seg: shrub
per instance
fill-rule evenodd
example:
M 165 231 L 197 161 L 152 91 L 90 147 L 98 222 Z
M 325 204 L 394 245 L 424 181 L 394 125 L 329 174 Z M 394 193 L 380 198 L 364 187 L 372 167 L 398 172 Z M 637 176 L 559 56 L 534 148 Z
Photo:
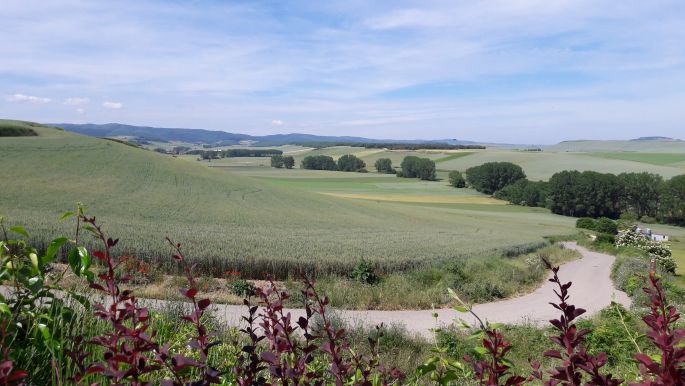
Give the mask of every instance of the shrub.
M 238 296 L 245 297 L 251 297 L 257 294 L 257 288 L 251 283 L 246 280 L 242 279 L 238 279 L 229 283 L 229 287 L 232 293 Z
M 605 217 L 601 217 L 596 221 L 595 230 L 599 232 L 612 235 L 616 235 L 618 232 L 618 227 L 617 222 L 609 218 Z
M 460 171 L 452 170 L 454 171 L 450 171 L 448 177 L 450 185 L 456 188 L 463 188 L 466 186 L 466 182 L 462 175 Z
M 587 217 L 581 217 L 576 220 L 576 228 L 592 230 L 596 230 L 597 224 L 595 220 L 591 218 Z
M 370 262 L 363 260 L 356 265 L 350 274 L 350 277 L 354 280 L 364 284 L 374 285 L 380 282 L 380 277 L 376 274 L 374 266 Z
M 671 252 L 670 245 L 665 242 L 655 241 L 637 231 L 637 226 L 633 226 L 627 229 L 619 231 L 614 244 L 618 247 L 634 247 L 646 253 L 649 257 L 653 259 L 663 268 L 670 273 L 675 273 L 677 266 Z

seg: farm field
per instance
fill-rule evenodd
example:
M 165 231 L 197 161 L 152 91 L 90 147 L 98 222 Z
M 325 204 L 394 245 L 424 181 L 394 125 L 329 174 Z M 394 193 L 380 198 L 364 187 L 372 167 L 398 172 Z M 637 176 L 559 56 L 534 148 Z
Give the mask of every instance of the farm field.
M 667 140 L 641 141 L 601 140 L 579 140 L 577 141 L 565 141 L 555 145 L 545 147 L 545 151 L 566 152 L 634 152 L 657 153 L 685 153 L 685 141 Z
M 541 152 L 509 151 L 505 150 L 487 150 L 476 152 L 469 156 L 451 160 L 438 164 L 437 167 L 442 170 L 458 170 L 463 171 L 471 167 L 480 165 L 487 162 L 511 162 L 521 166 L 530 180 L 548 180 L 554 173 L 564 170 L 591 170 L 600 172 L 617 174 L 625 172 L 647 172 L 656 173 L 668 178 L 684 173 L 683 169 L 679 166 L 654 164 L 649 162 L 625 159 L 602 157 L 589 153 L 573 153 L 545 151 Z
M 0 139 L 0 179 L 13 182 L 0 189 L 0 212 L 12 224 L 24 224 L 38 242 L 70 231 L 73 224 L 57 223 L 57 217 L 80 200 L 90 213 L 99 217 L 110 234 L 121 239 L 121 251 L 167 264 L 169 253 L 163 238 L 167 235 L 184 244 L 190 258 L 198 262 L 202 272 L 218 275 L 228 270 L 240 269 L 246 277 L 261 277 L 263 271 L 281 277 L 305 272 L 345 274 L 363 257 L 388 272 L 407 270 L 442 260 L 496 254 L 515 246 L 540 242 L 544 236 L 573 233 L 573 220 L 550 214 L 544 210 L 481 203 L 485 197 L 469 191 L 458 192 L 441 182 L 425 183 L 369 173 L 365 175 L 344 173 L 247 167 L 208 168 L 205 163 L 193 162 L 101 139 L 86 137 L 48 128 L 37 128 L 38 137 Z M 385 200 L 336 197 L 330 194 L 361 194 L 393 198 Z M 395 198 L 403 195 L 433 197 L 427 202 L 403 202 Z M 258 174 L 262 172 L 280 174 L 281 178 Z M 463 197 L 454 202 L 444 197 Z M 307 177 L 293 179 L 291 174 Z
M 685 153 L 646 153 L 624 152 L 614 152 L 612 153 L 592 153 L 592 155 L 603 158 L 624 160 L 645 163 L 656 165 L 666 165 L 680 167 L 685 163 Z
M 605 173 L 642 172 L 656 173 L 668 178 L 685 173 L 685 154 L 667 153 L 596 152 L 588 153 L 552 152 L 548 151 L 536 152 L 491 149 L 474 151 L 456 150 L 458 151 L 440 150 L 408 151 L 375 149 L 366 149 L 358 147 L 332 147 L 315 150 L 300 149 L 288 154 L 295 158 L 297 169 L 301 160 L 308 155 L 328 155 L 336 159 L 345 154 L 353 154 L 365 161 L 369 171 L 373 171 L 373 163 L 380 158 L 391 158 L 394 167 L 398 167 L 405 156 L 411 155 L 429 158 L 435 161 L 439 178 L 447 178 L 447 171 L 454 170 L 464 171 L 469 168 L 488 162 L 512 162 L 521 166 L 530 180 L 548 180 L 554 173 L 564 170 L 591 170 Z M 237 158 L 211 160 L 211 166 L 229 166 L 270 167 L 269 158 Z M 183 156 L 187 160 L 196 160 L 197 156 Z

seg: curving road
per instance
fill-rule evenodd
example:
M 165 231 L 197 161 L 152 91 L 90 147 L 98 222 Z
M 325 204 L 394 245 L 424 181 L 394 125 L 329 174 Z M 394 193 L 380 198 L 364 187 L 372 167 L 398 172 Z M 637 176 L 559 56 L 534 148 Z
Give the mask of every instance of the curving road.
M 587 310 L 587 315 L 592 315 L 608 305 L 612 300 L 629 308 L 631 301 L 625 293 L 614 288 L 610 275 L 615 256 L 591 251 L 576 244 L 577 243 L 563 243 L 566 248 L 578 250 L 583 258 L 565 264 L 560 267 L 559 275 L 562 282 L 572 281 L 573 285 L 570 289 L 570 303 Z M 543 285 L 532 293 L 519 297 L 475 306 L 474 311 L 483 319 L 491 322 L 513 324 L 529 323 L 541 325 L 558 316 L 559 312 L 548 303 L 556 300 L 553 290 L 556 286 L 546 280 Z M 403 325 L 408 332 L 430 337 L 430 329 L 436 327 L 436 320 L 432 315 L 433 311 L 438 313 L 437 323 L 442 326 L 450 324 L 456 319 L 462 319 L 473 325 L 476 321 L 471 315 L 458 312 L 452 309 L 440 309 L 435 311 L 427 310 L 378 311 L 336 310 L 335 314 L 352 325 L 362 324 L 371 326 L 383 323 L 387 325 Z M 244 306 L 226 305 L 214 305 L 214 310 L 220 319 L 231 325 L 238 325 L 246 310 Z M 291 309 L 293 321 L 305 313 L 300 309 Z

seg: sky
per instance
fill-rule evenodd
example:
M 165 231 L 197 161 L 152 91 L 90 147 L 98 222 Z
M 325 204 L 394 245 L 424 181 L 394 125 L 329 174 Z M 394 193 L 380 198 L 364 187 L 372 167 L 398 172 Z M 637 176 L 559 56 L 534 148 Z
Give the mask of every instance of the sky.
M 0 0 L 0 117 L 42 122 L 97 123 L 114 122 L 148 126 L 200 128 L 259 135 L 290 132 L 400 139 L 451 138 L 491 142 L 547 144 L 569 139 L 622 139 L 658 135 L 685 139 L 685 1 L 582 0 L 380 1 L 343 0 L 289 1 L 154 1 Z

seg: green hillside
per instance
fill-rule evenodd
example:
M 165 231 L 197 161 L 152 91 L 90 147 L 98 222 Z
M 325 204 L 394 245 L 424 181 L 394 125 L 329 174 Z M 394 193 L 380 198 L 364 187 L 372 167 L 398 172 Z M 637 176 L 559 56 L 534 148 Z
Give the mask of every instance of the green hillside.
M 555 145 L 546 147 L 544 150 L 566 152 L 622 152 L 626 151 L 635 152 L 660 153 L 681 153 L 685 152 L 685 141 L 673 140 L 656 140 L 634 140 L 630 141 L 622 140 L 589 140 L 565 141 Z
M 570 232 L 573 221 L 538 210 L 480 210 L 477 205 L 410 205 L 400 202 L 342 198 L 302 190 L 272 181 L 242 176 L 217 168 L 105 140 L 77 135 L 50 128 L 36 127 L 38 137 L 0 138 L 0 177 L 4 184 L 0 192 L 0 212 L 14 224 L 24 224 L 41 241 L 69 230 L 71 225 L 57 223 L 56 219 L 62 212 L 73 208 L 75 201 L 81 201 L 91 214 L 99 217 L 113 236 L 121 237 L 123 251 L 142 257 L 168 260 L 169 250 L 163 241 L 166 234 L 186 245 L 189 256 L 200 262 L 203 269 L 218 274 L 227 270 L 238 269 L 248 276 L 260 276 L 263 271 L 281 275 L 294 274 L 304 269 L 325 272 L 345 273 L 362 258 L 377 262 L 386 271 L 406 269 L 440 259 L 474 256 L 523 244 L 540 241 L 542 236 Z
M 476 152 L 466 157 L 458 158 L 439 163 L 439 169 L 464 171 L 470 167 L 480 165 L 486 162 L 512 162 L 521 166 L 530 180 L 548 180 L 554 173 L 565 170 L 591 170 L 600 172 L 617 174 L 625 172 L 648 172 L 660 174 L 666 178 L 685 173 L 685 169 L 679 164 L 670 164 L 660 163 L 665 160 L 665 155 L 657 157 L 653 155 L 638 155 L 631 153 L 626 153 L 621 156 L 609 156 L 617 153 L 579 153 L 548 151 L 538 152 L 511 151 L 500 150 L 488 150 Z M 677 160 L 677 157 L 672 157 L 668 160 Z

